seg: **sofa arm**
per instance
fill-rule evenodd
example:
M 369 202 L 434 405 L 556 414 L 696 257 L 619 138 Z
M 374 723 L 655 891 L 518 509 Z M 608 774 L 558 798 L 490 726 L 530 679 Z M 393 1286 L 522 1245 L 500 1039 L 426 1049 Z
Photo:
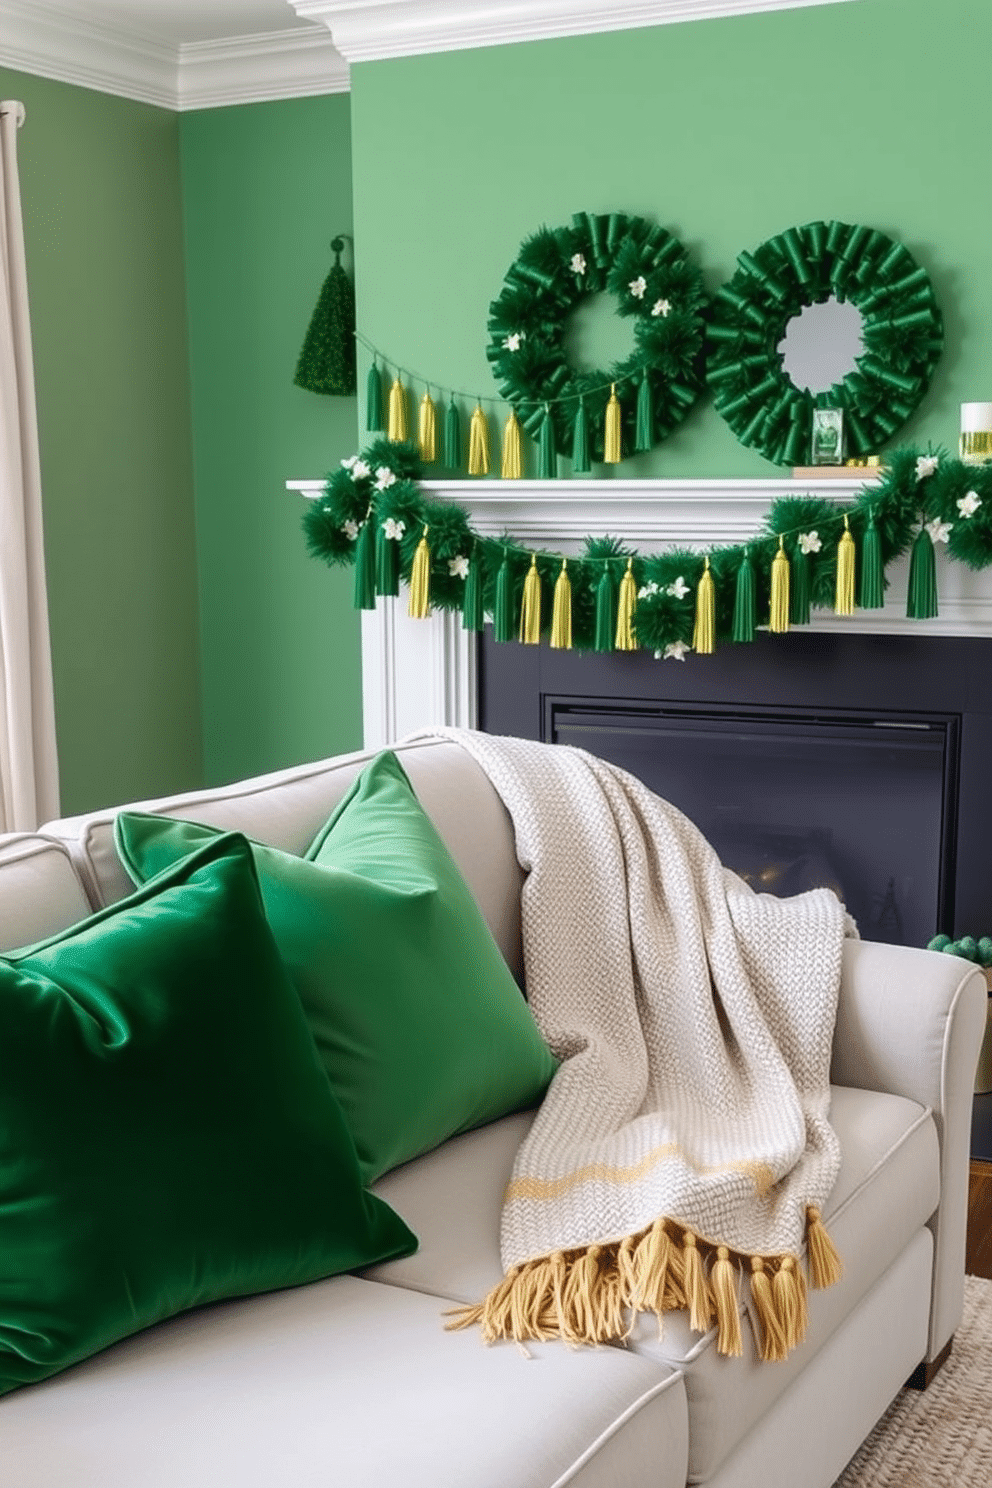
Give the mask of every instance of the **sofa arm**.
M 846 942 L 832 1065 L 834 1083 L 906 1096 L 933 1111 L 941 1153 L 941 1202 L 930 1223 L 934 1238 L 934 1269 L 927 1361 L 934 1360 L 952 1337 L 962 1314 L 971 1119 L 974 1079 L 986 1016 L 986 985 L 978 969 L 956 957 L 915 949 L 854 940 Z

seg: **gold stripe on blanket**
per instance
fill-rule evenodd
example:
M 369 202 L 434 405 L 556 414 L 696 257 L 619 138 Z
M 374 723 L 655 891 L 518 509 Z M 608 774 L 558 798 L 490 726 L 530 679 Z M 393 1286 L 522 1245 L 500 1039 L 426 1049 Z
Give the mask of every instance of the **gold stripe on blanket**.
M 512 1179 L 505 1190 L 503 1202 L 507 1204 L 518 1199 L 539 1201 L 556 1198 L 585 1182 L 631 1183 L 637 1181 L 660 1162 L 677 1156 L 697 1173 L 707 1175 L 726 1172 L 740 1172 L 752 1178 L 758 1197 L 766 1195 L 774 1185 L 775 1177 L 767 1163 L 739 1160 L 710 1165 L 697 1164 L 676 1143 L 666 1143 L 651 1150 L 636 1164 L 624 1167 L 601 1164 L 587 1164 L 555 1179 L 531 1177 Z

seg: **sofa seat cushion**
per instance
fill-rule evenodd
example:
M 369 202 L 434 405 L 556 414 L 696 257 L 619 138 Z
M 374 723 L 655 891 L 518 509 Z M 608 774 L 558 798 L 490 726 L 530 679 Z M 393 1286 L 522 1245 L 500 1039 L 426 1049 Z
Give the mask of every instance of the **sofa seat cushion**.
M 824 1292 L 810 1291 L 810 1329 L 806 1340 L 784 1363 L 764 1364 L 757 1359 L 752 1328 L 744 1319 L 744 1358 L 730 1359 L 716 1354 L 716 1329 L 703 1336 L 690 1331 L 684 1313 L 667 1314 L 660 1341 L 656 1319 L 642 1314 L 627 1347 L 684 1373 L 690 1412 L 690 1472 L 695 1479 L 705 1480 L 862 1298 L 933 1212 L 939 1197 L 939 1161 L 935 1123 L 927 1110 L 905 1098 L 843 1087 L 833 1087 L 831 1118 L 844 1154 L 838 1180 L 823 1213 L 845 1266 L 843 1280 Z M 459 1137 L 436 1152 L 387 1176 L 373 1189 L 403 1216 L 421 1240 L 418 1254 L 371 1268 L 367 1276 L 466 1302 L 478 1301 L 501 1275 L 498 1239 L 499 1208 L 517 1147 L 532 1117 L 520 1112 L 478 1132 Z
M 685 1481 L 687 1418 L 681 1377 L 653 1361 L 614 1350 L 579 1351 L 536 1345 L 529 1350 L 480 1348 L 476 1337 L 443 1331 L 439 1300 L 345 1276 L 289 1291 L 208 1307 L 159 1325 L 50 1380 L 0 1400 L 0 1458 L 4 1488 L 250 1488 L 327 1488 L 330 1484 L 420 1488 L 550 1488 L 567 1482 L 575 1488 L 681 1488 Z
M 52 935 L 86 917 L 90 912 L 89 901 L 66 848 L 61 844 L 33 834 L 0 835 L 0 951 L 8 951 L 23 947 Z

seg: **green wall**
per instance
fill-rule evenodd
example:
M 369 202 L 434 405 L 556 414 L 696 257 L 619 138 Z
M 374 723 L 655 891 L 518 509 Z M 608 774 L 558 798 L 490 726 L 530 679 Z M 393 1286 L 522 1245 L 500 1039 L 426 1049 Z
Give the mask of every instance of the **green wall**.
M 200 783 L 199 654 L 177 117 L 168 111 L 0 68 L 0 96 L 24 100 L 27 115 L 18 140 L 38 400 L 49 602 L 63 811 L 67 813 Z
M 873 225 L 904 242 L 930 273 L 945 316 L 948 346 L 926 401 L 899 438 L 956 444 L 960 401 L 992 398 L 992 297 L 988 292 L 992 220 L 983 192 L 992 122 L 987 66 L 992 18 L 983 0 L 911 0 L 871 0 L 598 35 L 360 64 L 351 69 L 360 330 L 395 360 L 444 385 L 495 394 L 485 354 L 487 309 L 523 239 L 538 226 L 566 224 L 575 210 L 624 210 L 658 219 L 687 244 L 713 290 L 733 272 L 736 254 L 792 224 L 830 217 Z M 709 403 L 703 403 L 664 445 L 615 469 L 618 475 L 676 477 L 776 474 L 776 467 L 740 445 Z
M 231 779 L 361 746 L 360 628 L 351 601 L 351 574 L 327 569 L 307 556 L 301 530 L 303 498 L 285 491 L 286 479 L 319 477 L 356 446 L 356 400 L 319 396 L 293 386 L 294 366 L 324 278 L 333 260 L 328 243 L 337 232 L 352 234 L 349 97 L 338 95 L 192 112 L 180 118 L 190 339 L 197 533 L 202 638 L 204 767 L 208 782 Z

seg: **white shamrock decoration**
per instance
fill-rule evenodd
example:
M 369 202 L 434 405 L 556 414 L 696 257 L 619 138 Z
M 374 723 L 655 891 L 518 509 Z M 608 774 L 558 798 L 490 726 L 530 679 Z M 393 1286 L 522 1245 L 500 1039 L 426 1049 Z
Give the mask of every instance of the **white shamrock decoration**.
M 351 473 L 354 480 L 359 480 L 367 478 L 371 475 L 371 468 L 363 459 L 356 459 L 351 468 Z
M 384 466 L 380 466 L 376 468 L 376 473 L 375 485 L 377 490 L 384 491 L 396 483 L 397 478 L 395 473 L 388 467 Z
M 342 459 L 340 463 L 342 467 L 350 471 L 351 471 L 360 458 L 357 454 Z
M 469 559 L 464 556 L 458 556 L 448 561 L 449 574 L 453 577 L 457 577 L 463 579 L 467 578 L 469 570 Z
M 659 585 L 654 581 L 649 581 L 646 585 L 642 586 L 638 591 L 637 595 L 638 599 L 643 599 L 651 597 L 655 595 L 659 592 Z
M 939 462 L 939 458 L 935 456 L 921 456 L 917 458 L 915 470 L 916 472 L 916 479 L 919 481 L 932 475 L 937 470 Z
M 383 531 L 386 538 L 398 541 L 403 537 L 405 530 L 405 523 L 401 520 L 396 520 L 388 517 L 382 524 Z
M 798 544 L 803 554 L 818 553 L 822 548 L 822 542 L 815 529 L 807 533 L 801 533 L 798 537 Z
M 659 317 L 667 318 L 671 310 L 671 302 L 666 298 L 661 298 L 656 301 L 652 307 L 651 314 L 654 317 Z
M 963 518 L 971 518 L 983 503 L 974 490 L 967 493 L 964 497 L 958 499 L 956 503 L 959 512 Z
M 572 257 L 570 263 L 570 267 L 573 272 L 578 275 L 582 275 L 586 273 L 587 263 L 585 257 L 580 253 L 576 252 Z
M 675 581 L 667 586 L 666 594 L 677 599 L 683 599 L 690 591 L 690 586 L 685 582 L 684 577 L 680 575 Z
M 351 541 L 356 541 L 359 530 L 359 525 L 354 521 L 349 519 L 343 523 L 341 529 Z
M 522 341 L 526 333 L 520 332 L 514 332 L 505 337 L 503 343 L 503 347 L 514 353 L 519 350 Z
M 642 276 L 638 276 L 637 278 L 629 282 L 629 289 L 631 293 L 635 298 L 642 299 L 645 294 L 647 286 L 646 279 Z
M 692 649 L 688 644 L 680 640 L 667 644 L 662 653 L 655 652 L 655 659 L 674 659 L 680 661 L 684 661 L 686 655 Z
M 925 524 L 925 528 L 934 543 L 941 542 L 947 544 L 949 534 L 952 529 L 953 524 L 949 522 L 943 522 L 938 519 L 934 519 Z

